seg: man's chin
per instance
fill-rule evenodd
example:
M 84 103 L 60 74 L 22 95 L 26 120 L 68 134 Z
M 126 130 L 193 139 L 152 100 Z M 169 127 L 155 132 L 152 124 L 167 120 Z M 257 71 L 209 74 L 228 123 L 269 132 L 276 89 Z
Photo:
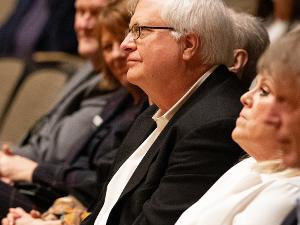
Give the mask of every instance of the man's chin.
M 131 83 L 136 85 L 136 84 L 139 79 L 137 78 L 141 77 L 133 70 L 135 69 L 129 69 L 127 73 L 127 80 Z
M 82 57 L 89 58 L 95 55 L 96 54 L 98 54 L 98 51 L 97 47 L 81 46 L 78 47 L 78 52 Z

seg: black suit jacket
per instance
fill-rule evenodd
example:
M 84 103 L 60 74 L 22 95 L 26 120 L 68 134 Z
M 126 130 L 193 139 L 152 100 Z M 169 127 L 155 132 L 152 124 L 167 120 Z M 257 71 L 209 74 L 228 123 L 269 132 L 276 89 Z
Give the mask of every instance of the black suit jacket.
M 112 225 L 169 225 L 174 224 L 183 211 L 200 198 L 219 177 L 235 163 L 242 154 L 242 150 L 231 140 L 231 132 L 235 125 L 235 121 L 241 109 L 239 99 L 244 90 L 236 76 L 230 73 L 225 66 L 220 66 L 213 73 L 198 89 L 179 110 L 170 121 L 149 150 L 132 176 L 110 214 L 107 224 Z M 112 175 L 116 172 L 122 164 L 146 138 L 154 128 L 152 117 L 157 108 L 153 105 L 139 117 L 135 123 L 119 149 Z M 93 224 L 103 204 L 105 193 L 104 189 L 97 206 L 91 215 L 82 224 Z

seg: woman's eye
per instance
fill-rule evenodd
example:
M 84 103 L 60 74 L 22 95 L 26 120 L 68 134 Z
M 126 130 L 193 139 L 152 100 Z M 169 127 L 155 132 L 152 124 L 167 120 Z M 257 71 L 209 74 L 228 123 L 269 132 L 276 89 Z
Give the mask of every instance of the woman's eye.
M 104 51 L 111 51 L 112 49 L 112 45 L 110 44 L 106 45 L 104 45 L 103 48 Z
M 264 87 L 260 88 L 260 96 L 268 96 L 270 92 L 269 91 L 267 88 L 262 88 Z

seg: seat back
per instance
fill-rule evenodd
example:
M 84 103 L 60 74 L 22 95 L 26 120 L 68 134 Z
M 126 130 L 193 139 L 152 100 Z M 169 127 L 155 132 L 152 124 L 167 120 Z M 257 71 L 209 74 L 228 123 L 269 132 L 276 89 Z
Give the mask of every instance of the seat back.
M 70 76 L 72 76 L 79 68 L 85 61 L 84 59 L 76 55 L 74 55 L 64 52 L 51 51 L 49 52 L 41 51 L 37 51 L 32 54 L 32 61 L 42 66 L 45 65 L 51 66 L 61 70 L 68 74 Z
M 50 110 L 51 106 L 55 101 L 59 92 L 60 92 L 67 79 L 67 75 L 61 71 L 57 69 L 52 68 L 50 69 L 42 69 L 34 71 L 30 74 L 27 74 L 27 78 L 22 83 L 8 110 L 8 112 L 3 122 L 2 127 L 0 134 L 0 140 L 14 143 L 18 143 L 25 134 L 34 123 L 43 115 Z
M 3 112 L 16 85 L 18 81 L 21 77 L 23 73 L 25 67 L 25 63 L 21 59 L 13 58 L 1 57 L 0 60 L 0 119 L 3 114 Z
M 0 26 L 5 22 L 15 8 L 17 1 L 15 0 L 0 0 Z

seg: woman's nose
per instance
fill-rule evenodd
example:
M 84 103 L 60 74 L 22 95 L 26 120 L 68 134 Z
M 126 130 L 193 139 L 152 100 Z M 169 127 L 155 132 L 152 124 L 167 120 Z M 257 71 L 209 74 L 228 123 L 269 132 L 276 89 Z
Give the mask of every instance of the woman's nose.
M 240 99 L 241 103 L 245 106 L 251 106 L 252 103 L 253 91 L 251 90 L 242 95 Z

